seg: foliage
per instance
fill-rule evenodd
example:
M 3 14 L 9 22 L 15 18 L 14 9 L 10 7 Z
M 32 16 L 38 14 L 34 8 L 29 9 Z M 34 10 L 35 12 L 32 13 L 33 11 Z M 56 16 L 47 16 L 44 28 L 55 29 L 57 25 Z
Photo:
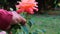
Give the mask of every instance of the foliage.
M 22 29 L 17 29 L 17 31 L 16 32 L 20 34 L 24 34 L 24 31 L 26 33 L 28 31 L 29 34 L 37 34 L 38 33 L 38 34 L 60 34 L 60 31 L 59 30 L 60 28 L 59 26 L 60 26 L 60 16 L 53 16 L 53 15 L 32 15 L 30 20 L 32 20 L 33 25 L 30 28 L 28 24 L 26 25 L 27 28 L 26 28 L 27 30 L 25 30 L 25 27 L 24 28 L 23 27 L 21 27 Z M 16 30 L 16 29 L 12 31 L 15 33 L 14 31 Z M 25 30 L 25 31 L 24 30 Z

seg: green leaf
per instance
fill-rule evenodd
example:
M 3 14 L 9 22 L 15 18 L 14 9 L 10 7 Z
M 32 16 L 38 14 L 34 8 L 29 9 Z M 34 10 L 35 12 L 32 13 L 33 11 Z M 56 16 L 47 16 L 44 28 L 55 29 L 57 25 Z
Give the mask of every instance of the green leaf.
M 30 19 L 28 22 L 28 24 L 30 27 L 34 24 L 35 24 L 34 20 Z
M 23 31 L 19 29 L 18 28 L 16 34 L 23 34 Z
M 32 25 L 36 23 L 35 22 L 33 19 L 30 19 L 30 21 Z
M 31 34 L 38 34 L 38 32 L 34 32 Z
M 16 34 L 17 30 L 16 29 L 12 29 L 12 34 Z
M 46 32 L 46 30 L 44 29 L 42 29 L 42 32 Z
M 28 28 L 25 26 L 21 26 L 22 30 L 27 34 L 29 34 Z

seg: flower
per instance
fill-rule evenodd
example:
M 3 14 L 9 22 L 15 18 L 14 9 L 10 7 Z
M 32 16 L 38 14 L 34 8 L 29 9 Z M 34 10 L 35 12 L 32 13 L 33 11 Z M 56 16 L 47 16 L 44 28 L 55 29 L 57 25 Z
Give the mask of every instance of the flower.
M 39 4 L 34 0 L 20 0 L 22 1 L 18 3 L 20 4 L 15 6 L 18 8 L 17 12 L 19 13 L 24 12 L 26 12 L 30 14 L 34 14 L 34 11 L 33 10 L 39 11 L 38 10 L 37 6 L 38 8 L 37 4 Z

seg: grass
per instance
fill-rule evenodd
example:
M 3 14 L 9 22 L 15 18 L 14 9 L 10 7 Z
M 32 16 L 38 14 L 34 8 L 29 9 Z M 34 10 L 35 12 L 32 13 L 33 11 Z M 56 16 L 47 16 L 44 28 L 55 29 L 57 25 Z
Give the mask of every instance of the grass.
M 31 30 L 35 29 L 33 28 L 38 28 L 40 30 L 44 32 L 44 34 L 60 34 L 60 16 L 55 15 L 57 16 L 51 15 L 33 15 L 32 18 L 34 22 L 35 20 L 35 24 L 33 25 L 32 26 Z M 40 31 L 39 34 L 41 33 L 42 34 Z

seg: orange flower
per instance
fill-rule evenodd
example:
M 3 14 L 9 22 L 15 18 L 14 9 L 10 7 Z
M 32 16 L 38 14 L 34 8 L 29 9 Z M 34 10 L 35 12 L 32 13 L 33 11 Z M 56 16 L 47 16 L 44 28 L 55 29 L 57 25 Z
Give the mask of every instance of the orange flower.
M 34 11 L 32 10 L 34 10 L 38 11 L 37 6 L 38 8 L 37 3 L 35 0 L 20 0 L 22 1 L 18 3 L 20 4 L 15 6 L 19 9 L 17 11 L 18 13 L 25 12 L 26 12 L 30 14 L 34 14 Z

